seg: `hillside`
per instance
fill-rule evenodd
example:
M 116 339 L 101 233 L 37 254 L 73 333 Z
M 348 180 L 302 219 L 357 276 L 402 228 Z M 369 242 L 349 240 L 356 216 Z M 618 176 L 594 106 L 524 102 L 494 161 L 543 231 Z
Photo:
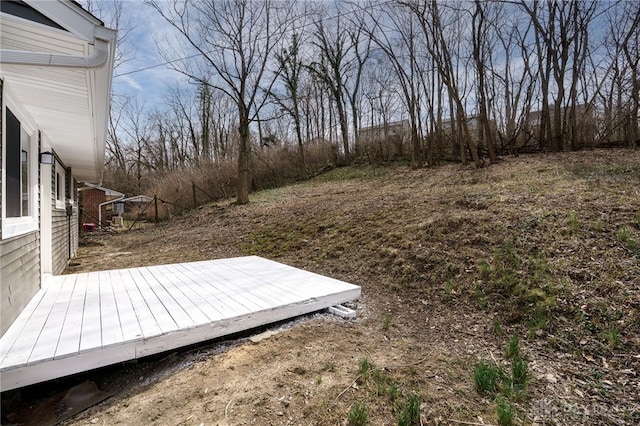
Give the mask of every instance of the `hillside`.
M 363 298 L 357 302 L 358 320 L 351 322 L 320 314 L 285 326 L 276 335 L 255 344 L 245 340 L 206 346 L 158 360 L 106 370 L 97 380 L 101 388 L 117 392 L 115 396 L 73 419 L 67 424 L 267 424 L 316 425 L 356 424 L 367 415 L 369 424 L 414 424 L 418 411 L 423 424 L 507 424 L 511 416 L 514 423 L 593 424 L 638 424 L 640 418 L 640 150 L 601 150 L 572 153 L 506 157 L 499 163 L 480 170 L 451 165 L 414 171 L 404 165 L 339 168 L 308 182 L 253 194 L 249 206 L 235 206 L 229 201 L 212 204 L 170 222 L 127 233 L 91 236 L 71 272 L 178 262 L 254 254 L 363 286 Z M 483 384 L 483 369 L 496 372 L 494 385 Z

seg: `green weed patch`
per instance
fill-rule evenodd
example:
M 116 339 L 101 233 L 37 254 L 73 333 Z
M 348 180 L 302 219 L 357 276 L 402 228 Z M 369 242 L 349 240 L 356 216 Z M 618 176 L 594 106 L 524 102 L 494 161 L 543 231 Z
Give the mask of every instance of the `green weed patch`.
M 492 302 L 508 308 L 503 310 L 511 322 L 517 322 L 525 320 L 539 328 L 546 328 L 549 313 L 557 304 L 556 297 L 560 290 L 560 286 L 555 283 L 552 272 L 546 259 L 539 257 L 534 254 L 522 254 L 515 248 L 515 244 L 511 241 L 506 243 L 499 249 L 495 251 L 491 259 L 481 261 L 478 265 L 479 277 L 481 281 L 478 293 L 488 298 L 487 302 Z
M 509 372 L 503 367 L 487 360 L 481 360 L 475 364 L 473 375 L 474 385 L 477 392 L 482 395 L 495 400 L 497 417 L 499 425 L 510 425 L 514 423 L 517 412 L 515 403 L 525 401 L 527 397 L 527 387 L 529 380 L 528 363 L 525 357 L 521 356 L 518 336 L 513 336 L 509 341 L 505 353 L 505 357 L 511 360 L 511 368 Z

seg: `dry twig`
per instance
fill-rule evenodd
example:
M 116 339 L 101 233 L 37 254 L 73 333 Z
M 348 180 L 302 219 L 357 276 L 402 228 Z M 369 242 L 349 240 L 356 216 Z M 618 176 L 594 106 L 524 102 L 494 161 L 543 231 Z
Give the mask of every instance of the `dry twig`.
M 228 402 L 225 408 L 224 416 L 225 420 L 226 420 L 228 413 L 229 406 L 230 406 L 234 399 L 233 396 L 232 396 L 230 400 Z
M 414 366 L 416 366 L 422 363 L 428 359 L 428 356 L 410 364 L 398 365 L 388 365 L 383 367 L 383 369 L 387 369 L 404 368 Z
M 495 426 L 495 425 L 483 423 L 470 422 L 462 421 L 451 419 L 447 419 L 448 423 L 449 422 L 460 424 L 476 426 Z
M 361 376 L 359 374 L 354 381 L 351 384 L 338 394 L 334 400 L 334 403 L 338 401 L 339 398 L 357 383 Z

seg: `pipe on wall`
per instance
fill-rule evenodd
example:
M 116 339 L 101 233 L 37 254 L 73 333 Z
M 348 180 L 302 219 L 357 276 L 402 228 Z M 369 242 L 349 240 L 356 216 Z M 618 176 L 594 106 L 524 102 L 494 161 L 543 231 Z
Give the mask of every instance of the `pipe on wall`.
M 85 56 L 77 56 L 39 52 L 25 51 L 0 50 L 0 63 L 5 64 L 29 65 L 42 66 L 53 66 L 71 68 L 79 68 L 88 69 L 99 68 L 105 65 L 109 58 L 109 44 L 106 40 L 96 39 L 94 46 L 94 51 L 91 55 Z

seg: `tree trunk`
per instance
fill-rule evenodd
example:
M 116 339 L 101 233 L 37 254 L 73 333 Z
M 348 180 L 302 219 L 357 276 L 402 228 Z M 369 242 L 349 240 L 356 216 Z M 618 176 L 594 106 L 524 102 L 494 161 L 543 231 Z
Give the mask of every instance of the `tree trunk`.
M 471 153 L 471 156 L 474 162 L 475 167 L 477 168 L 481 167 L 482 164 L 480 160 L 475 142 L 471 136 L 469 131 L 465 113 L 464 112 L 464 108 L 459 98 L 456 98 L 456 102 L 458 115 L 462 129 L 463 137 Z
M 236 204 L 241 205 L 249 204 L 249 196 L 251 181 L 251 174 L 250 161 L 251 153 L 250 142 L 249 123 L 248 112 L 241 107 L 241 114 L 239 128 L 239 144 L 237 197 Z
M 341 138 L 343 146 L 345 159 L 348 165 L 351 161 L 351 156 L 349 144 L 349 125 L 346 111 L 342 100 L 336 99 L 336 106 L 337 106 L 341 132 Z
M 475 62 L 478 75 L 478 87 L 480 110 L 480 116 L 481 124 L 484 130 L 484 141 L 492 164 L 496 161 L 496 157 L 493 144 L 493 139 L 487 106 L 488 102 L 486 94 L 487 90 L 485 79 L 485 56 L 483 51 L 486 37 L 483 27 L 485 22 L 485 18 L 483 8 L 483 4 L 478 0 L 475 1 L 476 8 L 475 13 L 473 16 L 473 55 Z

